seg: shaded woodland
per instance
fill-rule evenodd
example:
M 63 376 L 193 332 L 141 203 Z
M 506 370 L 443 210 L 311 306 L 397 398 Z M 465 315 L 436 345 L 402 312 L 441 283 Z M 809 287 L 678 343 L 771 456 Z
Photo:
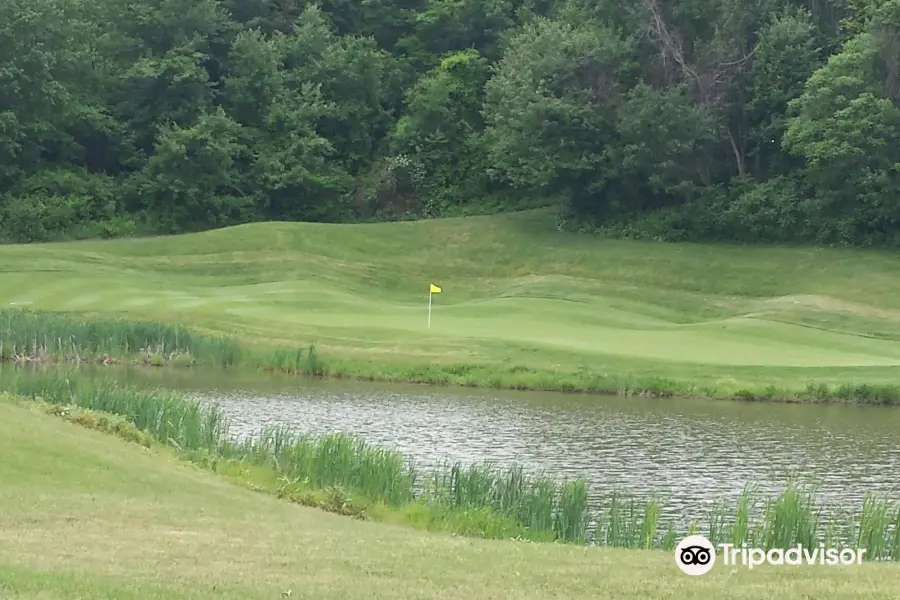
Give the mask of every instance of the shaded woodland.
M 0 239 L 10 242 L 184 232 L 262 220 L 353 222 L 475 214 L 549 205 L 558 208 L 558 227 L 665 240 L 900 245 L 900 0 L 331 0 L 315 4 L 291 0 L 4 0 L 0 5 Z

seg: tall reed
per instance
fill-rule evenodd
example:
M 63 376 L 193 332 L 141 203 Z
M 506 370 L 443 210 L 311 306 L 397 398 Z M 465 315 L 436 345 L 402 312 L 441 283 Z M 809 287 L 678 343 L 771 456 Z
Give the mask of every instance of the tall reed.
M 143 390 L 121 386 L 109 379 L 94 380 L 80 375 L 55 372 L 30 373 L 26 372 L 16 372 L 11 375 L 5 375 L 0 382 L 3 390 L 15 395 L 37 399 L 53 404 L 72 405 L 91 410 L 105 412 L 122 416 L 141 430 L 147 431 L 159 440 L 176 446 L 181 449 L 218 451 L 228 437 L 228 422 L 218 406 L 205 406 L 174 393 L 160 390 Z
M 596 543 L 615 547 L 644 548 L 667 547 L 666 537 L 674 527 L 671 523 L 663 535 L 660 529 L 661 507 L 657 501 L 653 500 L 642 502 L 614 491 L 607 500 L 602 503 L 598 516 L 595 534 Z
M 228 456 L 246 459 L 255 464 L 273 467 L 280 475 L 303 482 L 314 488 L 340 486 L 359 491 L 370 499 L 383 501 L 394 507 L 413 502 L 416 473 L 414 466 L 399 452 L 372 446 L 363 440 L 339 433 L 335 433 L 316 438 L 294 432 L 282 427 L 266 427 L 258 435 L 243 441 L 230 441 L 224 451 Z
M 152 321 L 117 319 L 79 318 L 58 312 L 0 309 L 0 360 L 10 360 L 21 357 L 33 360 L 50 359 L 78 362 L 98 359 L 106 354 L 113 357 L 139 355 L 170 357 L 177 354 L 184 354 L 199 362 L 212 365 L 230 366 L 238 364 L 242 357 L 241 348 L 235 340 L 227 337 L 203 335 L 181 326 Z
M 468 509 L 489 508 L 496 514 L 511 518 L 530 531 L 550 533 L 557 539 L 569 542 L 583 541 L 587 538 L 589 517 L 587 486 L 583 479 L 561 482 L 545 476 L 526 474 L 521 466 L 516 465 L 506 468 L 499 468 L 490 463 L 478 463 L 466 466 L 459 463 L 435 469 L 422 492 L 422 497 L 435 504 L 455 509 Z

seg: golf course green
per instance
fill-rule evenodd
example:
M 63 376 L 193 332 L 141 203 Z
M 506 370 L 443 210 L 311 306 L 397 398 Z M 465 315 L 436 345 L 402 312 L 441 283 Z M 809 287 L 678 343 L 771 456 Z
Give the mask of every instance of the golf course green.
M 552 211 L 534 210 L 505 215 L 377 224 L 258 223 L 181 236 L 119 240 L 0 246 L 0 307 L 62 311 L 94 317 L 120 317 L 178 323 L 202 332 L 229 334 L 250 348 L 296 348 L 313 344 L 330 374 L 374 378 L 552 389 L 583 389 L 582 381 L 599 378 L 616 389 L 648 389 L 705 396 L 727 395 L 747 391 L 757 394 L 799 393 L 812 384 L 892 385 L 900 371 L 900 264 L 895 253 L 854 249 L 671 244 L 607 239 L 556 231 Z M 440 285 L 428 330 L 428 284 Z

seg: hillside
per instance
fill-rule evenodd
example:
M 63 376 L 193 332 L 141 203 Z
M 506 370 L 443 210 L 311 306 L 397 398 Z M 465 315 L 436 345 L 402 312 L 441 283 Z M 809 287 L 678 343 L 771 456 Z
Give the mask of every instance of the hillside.
M 403 599 L 474 598 L 647 599 L 727 597 L 742 600 L 772 598 L 891 599 L 897 577 L 897 565 L 871 564 L 846 568 L 813 567 L 791 568 L 774 576 L 772 567 L 738 571 L 716 570 L 700 578 L 689 578 L 678 571 L 669 553 L 476 540 L 421 532 L 401 527 L 363 522 L 295 505 L 244 489 L 181 462 L 159 449 L 149 450 L 69 423 L 0 398 L 0 541 L 0 595 L 6 600 L 69 600 L 107 598 L 135 600 L 272 599 L 290 591 L 291 599 Z
M 547 211 L 537 210 L 499 216 L 363 225 L 284 223 L 251 224 L 188 235 L 124 240 L 0 246 L 0 305 L 180 322 L 206 331 L 227 332 L 258 346 L 315 344 L 323 356 L 397 368 L 428 363 L 478 364 L 573 373 L 581 370 L 623 376 L 659 376 L 711 386 L 767 385 L 803 386 L 809 380 L 868 383 L 893 380 L 900 361 L 900 287 L 895 254 L 863 250 L 669 244 L 608 240 L 557 232 Z M 440 284 L 444 291 L 435 296 L 431 330 L 426 330 L 428 283 Z

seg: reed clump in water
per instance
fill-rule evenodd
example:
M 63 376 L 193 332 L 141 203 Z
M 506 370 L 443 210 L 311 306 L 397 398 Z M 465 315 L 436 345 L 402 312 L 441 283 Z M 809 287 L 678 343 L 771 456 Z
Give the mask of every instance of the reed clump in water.
M 468 511 L 486 508 L 519 524 L 530 532 L 549 534 L 554 539 L 569 542 L 585 542 L 587 535 L 589 518 L 587 486 L 585 480 L 561 481 L 542 475 L 529 475 L 518 465 L 502 468 L 490 463 L 479 463 L 466 466 L 457 462 L 432 471 L 421 493 L 421 497 L 434 505 L 457 511 Z
M 316 437 L 297 433 L 281 427 L 267 427 L 257 436 L 247 440 L 226 442 L 219 450 L 223 455 L 274 469 L 285 481 L 301 483 L 308 487 L 320 489 L 335 487 L 349 489 L 362 494 L 365 498 L 383 502 L 390 506 L 401 506 L 413 501 L 416 472 L 411 463 L 399 452 L 370 445 L 361 439 L 339 433 Z
M 320 376 L 325 374 L 325 368 L 313 345 L 292 349 L 278 349 L 271 351 L 247 351 L 233 337 L 206 335 L 182 326 L 154 321 L 107 318 L 83 318 L 51 311 L 27 311 L 19 309 L 0 309 L 0 361 L 22 364 L 75 363 L 93 363 L 114 364 L 125 361 L 155 366 L 183 366 L 204 365 L 222 367 L 244 366 Z
M 179 365 L 190 365 L 196 362 L 209 365 L 232 366 L 241 362 L 242 354 L 239 344 L 229 337 L 203 335 L 182 326 L 152 321 L 117 319 L 81 319 L 63 313 L 0 309 L 0 361 L 25 363 L 68 362 L 114 362 L 123 356 L 154 365 L 172 364 Z
M 218 448 L 228 436 L 228 423 L 220 409 L 214 406 L 204 406 L 197 402 L 188 400 L 175 393 L 158 390 L 143 390 L 121 386 L 110 380 L 104 379 L 97 380 L 74 374 L 46 373 L 20 373 L 2 379 L 3 390 L 9 393 L 58 405 L 70 405 L 89 410 L 122 416 L 140 430 L 148 432 L 157 440 L 185 450 L 206 450 Z
M 717 505 L 703 527 L 694 522 L 686 527 L 670 518 L 663 519 L 663 504 L 614 493 L 600 502 L 600 511 L 592 513 L 585 480 L 560 481 L 545 476 L 526 473 L 522 467 L 500 468 L 489 464 L 447 465 L 422 478 L 413 463 L 398 451 L 373 446 L 360 439 L 341 433 L 312 437 L 278 427 L 266 428 L 254 437 L 238 441 L 229 435 L 229 424 L 219 406 L 202 404 L 175 393 L 122 386 L 110 380 L 95 380 L 73 373 L 22 372 L 0 379 L 0 388 L 12 394 L 39 399 L 57 407 L 56 414 L 65 413 L 64 407 L 71 406 L 98 412 L 94 416 L 76 415 L 73 421 L 112 431 L 134 441 L 146 441 L 147 436 L 182 451 L 186 457 L 290 499 L 341 513 L 403 521 L 465 535 L 596 544 L 622 547 L 672 549 L 684 534 L 701 533 L 714 542 L 769 549 L 818 546 L 866 548 L 868 560 L 900 560 L 900 507 L 883 499 L 867 496 L 858 514 L 823 519 L 824 510 L 815 503 L 813 490 L 790 484 L 780 496 L 760 501 L 753 487 L 746 488 L 736 506 Z M 122 421 L 104 419 L 103 414 L 118 415 Z

